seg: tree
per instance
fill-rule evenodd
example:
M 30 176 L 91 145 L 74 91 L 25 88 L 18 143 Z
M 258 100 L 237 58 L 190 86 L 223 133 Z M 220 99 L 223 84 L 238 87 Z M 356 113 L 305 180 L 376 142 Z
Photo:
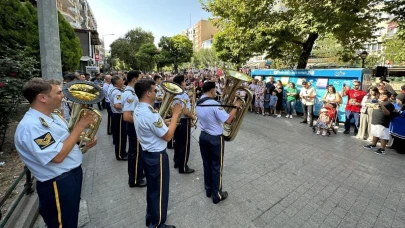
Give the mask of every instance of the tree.
M 17 0 L 0 0 L 0 37 L 1 43 L 9 48 L 6 50 L 11 50 L 20 47 L 24 47 L 23 51 L 28 55 L 32 55 L 39 60 L 39 36 L 37 22 L 37 17 L 36 10 L 30 3 L 22 4 Z M 0 50 L 0 54 L 7 54 L 5 49 Z
M 222 61 L 236 64 L 238 70 L 244 62 L 245 63 L 249 58 L 253 56 L 254 52 L 260 48 L 256 44 L 258 40 L 255 39 L 255 35 L 251 32 L 239 29 L 235 23 L 229 22 L 220 31 L 215 34 L 214 38 L 214 42 L 213 46 L 217 56 Z
M 136 57 L 138 60 L 139 65 L 139 69 L 145 72 L 151 71 L 154 69 L 155 65 L 155 61 L 154 56 L 158 54 L 158 51 L 156 47 L 153 43 L 145 43 L 140 47 L 138 53 L 137 51 Z
M 225 34 L 221 35 L 226 37 L 228 33 L 232 37 L 235 30 L 239 30 L 243 34 L 254 34 L 256 37 L 249 42 L 257 42 L 249 52 L 255 52 L 262 53 L 264 48 L 271 59 L 283 58 L 286 54 L 290 55 L 293 54 L 297 60 L 297 68 L 301 69 L 306 68 L 307 63 L 313 48 L 316 40 L 324 35 L 329 33 L 346 49 L 353 50 L 360 47 L 363 42 L 371 38 L 378 21 L 378 15 L 374 6 L 383 0 L 363 0 L 343 1 L 321 0 L 309 0 L 305 1 L 297 0 L 285 0 L 281 2 L 276 0 L 200 0 L 204 8 L 218 18 L 215 23 Z M 244 45 L 238 41 L 238 45 Z M 220 54 L 217 46 L 215 46 Z
M 198 68 L 204 68 L 213 67 L 217 65 L 218 65 L 219 60 L 218 57 L 217 57 L 214 49 L 201 49 L 198 51 L 193 53 L 192 62 L 193 65 Z
M 140 48 L 143 44 L 152 43 L 154 42 L 154 37 L 152 33 L 144 30 L 138 27 L 138 28 L 129 31 L 122 37 L 114 41 L 110 46 L 113 57 L 116 57 L 125 62 L 129 66 L 133 69 L 139 69 L 140 65 L 138 60 L 136 56 Z
M 60 13 L 58 13 L 59 32 L 60 36 L 61 57 L 62 63 L 62 72 L 73 71 L 78 70 L 80 63 L 80 59 L 82 55 L 82 49 L 80 45 L 80 41 L 71 25 L 68 23 Z
M 40 55 L 38 25 L 37 9 L 29 2 L 21 3 L 17 0 L 0 0 L 0 41 L 10 49 L 0 49 L 0 55 L 5 55 L 6 57 L 9 53 L 5 50 L 22 49 L 27 57 L 33 57 L 38 63 L 38 67 L 39 69 Z M 60 13 L 58 17 L 59 23 L 61 55 L 63 71 L 72 71 L 77 69 L 80 63 L 80 60 L 82 53 L 80 42 L 70 24 L 69 24 Z
M 400 64 L 404 62 L 405 62 L 405 40 L 402 39 L 397 35 L 390 39 L 386 39 L 384 45 L 385 49 L 383 55 L 387 61 L 388 60 L 392 61 L 395 63 Z
M 164 36 L 161 38 L 158 46 L 161 48 L 160 57 L 163 57 L 168 61 L 166 62 L 172 64 L 176 73 L 178 72 L 178 66 L 183 63 L 188 62 L 190 61 L 193 54 L 193 45 L 191 41 L 185 36 L 181 35 L 175 35 L 177 36 L 170 37 L 166 37 Z

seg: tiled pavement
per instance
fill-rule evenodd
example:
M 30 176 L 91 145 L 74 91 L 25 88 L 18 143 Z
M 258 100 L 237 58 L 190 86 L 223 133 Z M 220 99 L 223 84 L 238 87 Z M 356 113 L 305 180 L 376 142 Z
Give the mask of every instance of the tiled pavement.
M 173 166 L 172 160 L 173 150 L 167 150 L 170 157 L 170 192 L 167 224 L 175 224 L 178 228 L 221 227 L 302 227 L 306 228 L 327 227 L 340 227 L 344 228 L 357 227 L 405 227 L 405 156 L 388 150 L 386 155 L 380 156 L 362 148 L 366 143 L 349 136 L 339 133 L 330 137 L 315 136 L 309 126 L 300 124 L 301 118 L 290 119 L 267 117 L 248 113 L 236 140 L 225 145 L 223 177 L 224 190 L 229 192 L 229 198 L 215 206 L 210 199 L 204 196 L 202 163 L 198 143 L 199 130 L 194 130 L 189 165 L 197 171 L 193 174 L 187 175 L 177 173 Z M 127 162 L 116 161 L 112 144 L 112 138 L 106 135 L 105 122 L 98 133 L 98 146 L 84 156 L 83 168 L 85 173 L 82 198 L 87 201 L 90 219 L 86 227 L 145 227 L 146 189 L 129 188 L 127 184 Z

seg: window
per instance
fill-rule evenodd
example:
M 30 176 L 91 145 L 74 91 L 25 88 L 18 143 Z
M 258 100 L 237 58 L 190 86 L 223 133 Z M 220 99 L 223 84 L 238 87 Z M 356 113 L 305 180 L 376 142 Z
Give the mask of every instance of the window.
M 380 43 L 378 43 L 377 50 L 382 50 L 382 44 Z

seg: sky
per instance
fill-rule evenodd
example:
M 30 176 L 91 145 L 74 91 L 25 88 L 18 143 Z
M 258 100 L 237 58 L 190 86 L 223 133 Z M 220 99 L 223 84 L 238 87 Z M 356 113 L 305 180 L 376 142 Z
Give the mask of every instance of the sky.
M 198 0 L 88 0 L 89 3 L 97 22 L 97 28 L 100 39 L 103 39 L 103 35 L 110 34 L 115 34 L 104 36 L 106 50 L 110 49 L 109 45 L 115 40 L 123 36 L 128 31 L 140 27 L 147 31 L 151 31 L 155 38 L 156 46 L 162 36 L 173 36 L 179 34 L 184 30 L 190 27 L 190 13 L 191 15 L 191 25 L 194 26 L 200 19 L 207 19 L 211 17 L 209 13 L 203 10 Z

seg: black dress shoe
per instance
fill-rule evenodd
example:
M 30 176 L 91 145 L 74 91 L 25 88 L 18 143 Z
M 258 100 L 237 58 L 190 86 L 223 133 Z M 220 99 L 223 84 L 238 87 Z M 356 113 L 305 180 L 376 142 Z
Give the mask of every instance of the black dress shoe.
M 225 200 L 228 196 L 228 194 L 225 190 L 223 193 L 222 191 L 221 198 L 222 199 L 213 199 L 213 203 L 216 204 L 217 204 L 221 201 Z
M 121 159 L 117 158 L 117 160 L 122 161 L 127 161 L 128 159 L 128 157 L 127 156 L 123 156 Z
M 305 124 L 309 122 L 306 121 L 301 121 L 303 122 L 299 122 Z
M 174 164 L 174 168 L 178 168 L 179 167 L 178 164 Z
M 165 225 L 166 228 L 176 228 L 176 226 L 172 225 Z
M 147 186 L 147 182 L 145 180 L 141 180 L 139 183 L 135 184 L 133 183 L 129 184 L 130 189 L 131 188 L 136 187 L 146 187 Z
M 212 197 L 212 193 L 207 193 L 206 191 L 206 195 L 209 199 L 210 198 Z
M 179 170 L 179 173 L 184 174 L 190 174 L 195 172 L 195 170 L 193 169 L 189 169 L 187 170 L 185 171 L 187 172 L 180 172 Z
M 342 133 L 345 134 L 349 134 L 351 132 L 347 130 L 346 130 Z

